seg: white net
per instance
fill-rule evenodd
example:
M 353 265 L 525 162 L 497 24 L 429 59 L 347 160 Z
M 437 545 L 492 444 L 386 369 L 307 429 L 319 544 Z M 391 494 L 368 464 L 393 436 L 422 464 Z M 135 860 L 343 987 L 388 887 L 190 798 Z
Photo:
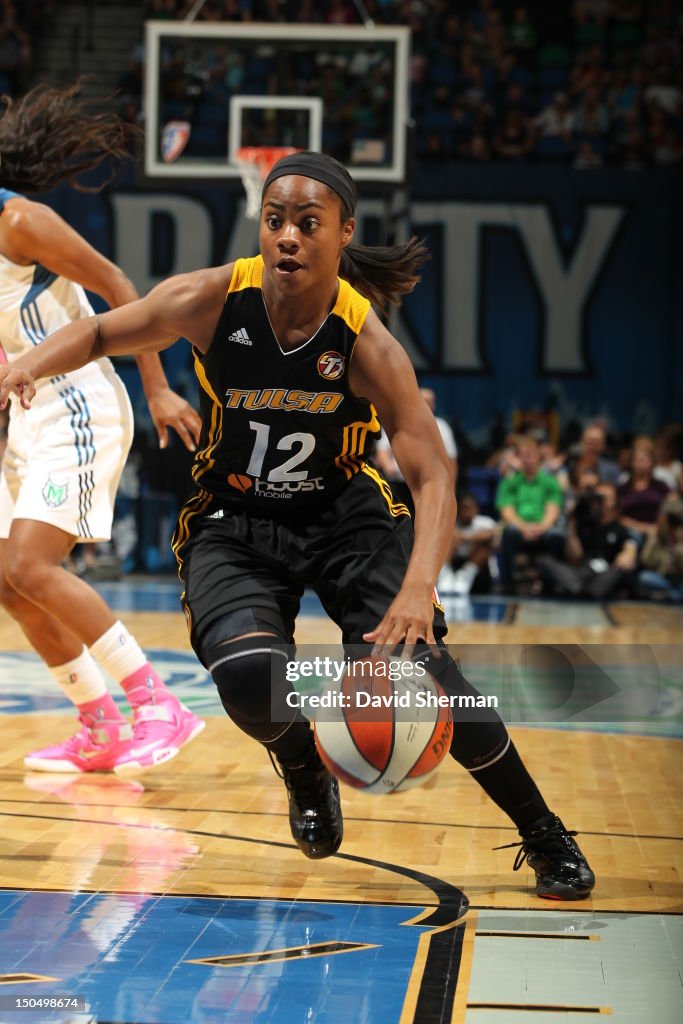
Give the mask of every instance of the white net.
M 249 219 L 258 220 L 260 214 L 262 189 L 263 183 L 273 165 L 280 159 L 297 151 L 294 147 L 243 147 L 235 153 L 235 162 L 239 169 L 247 199 L 245 215 Z
M 248 159 L 243 159 L 236 157 L 247 201 L 245 212 L 245 216 L 250 219 L 258 219 L 261 205 L 262 180 L 259 165 Z

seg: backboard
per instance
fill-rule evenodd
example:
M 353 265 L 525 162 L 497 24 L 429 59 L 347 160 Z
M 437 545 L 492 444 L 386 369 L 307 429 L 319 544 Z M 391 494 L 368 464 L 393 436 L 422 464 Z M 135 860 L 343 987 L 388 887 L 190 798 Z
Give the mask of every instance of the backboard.
M 145 96 L 146 132 L 145 169 L 149 176 L 172 178 L 239 178 L 234 153 L 243 146 L 285 146 L 322 151 L 342 161 L 357 180 L 401 184 L 406 174 L 406 128 L 408 112 L 410 30 L 405 27 L 382 27 L 262 24 L 150 22 L 146 23 Z M 164 134 L 175 129 L 172 146 L 167 146 Z

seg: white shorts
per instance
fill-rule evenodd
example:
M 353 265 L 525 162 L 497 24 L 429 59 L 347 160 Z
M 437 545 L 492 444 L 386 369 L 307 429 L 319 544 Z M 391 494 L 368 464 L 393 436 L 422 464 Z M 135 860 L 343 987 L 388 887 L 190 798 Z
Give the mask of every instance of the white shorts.
M 0 539 L 8 539 L 13 519 L 26 519 L 48 523 L 84 542 L 109 540 L 111 533 L 115 495 L 133 437 L 133 414 L 125 387 L 108 360 L 100 360 L 74 373 L 40 385 L 30 410 L 22 410 L 17 399 L 12 399 L 7 445 L 0 478 Z

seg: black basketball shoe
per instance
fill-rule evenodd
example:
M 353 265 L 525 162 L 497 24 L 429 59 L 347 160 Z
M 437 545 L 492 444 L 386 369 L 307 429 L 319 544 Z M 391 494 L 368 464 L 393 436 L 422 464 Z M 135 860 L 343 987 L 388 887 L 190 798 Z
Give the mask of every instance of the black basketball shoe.
M 541 898 L 561 900 L 578 900 L 587 897 L 595 886 L 595 877 L 578 845 L 573 838 L 578 832 L 566 830 L 561 820 L 555 816 L 544 825 L 531 829 L 526 835 L 522 834 L 522 842 L 508 846 L 520 846 L 512 869 L 518 871 L 526 861 L 536 873 L 536 894 Z
M 343 822 L 338 783 L 322 763 L 317 752 L 313 751 L 304 764 L 296 765 L 279 763 L 288 794 L 289 804 L 289 818 L 292 835 L 301 851 L 310 859 L 320 859 L 330 856 L 339 849 L 343 836 Z

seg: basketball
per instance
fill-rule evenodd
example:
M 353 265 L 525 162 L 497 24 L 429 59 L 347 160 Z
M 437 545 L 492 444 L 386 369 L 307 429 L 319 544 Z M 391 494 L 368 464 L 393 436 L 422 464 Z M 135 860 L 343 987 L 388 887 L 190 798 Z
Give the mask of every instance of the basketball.
M 449 750 L 453 727 L 450 703 L 442 688 L 420 663 L 369 656 L 350 663 L 342 681 L 335 705 L 316 717 L 314 728 L 316 743 L 321 758 L 331 773 L 347 785 L 374 794 L 401 792 L 422 784 L 431 777 Z

